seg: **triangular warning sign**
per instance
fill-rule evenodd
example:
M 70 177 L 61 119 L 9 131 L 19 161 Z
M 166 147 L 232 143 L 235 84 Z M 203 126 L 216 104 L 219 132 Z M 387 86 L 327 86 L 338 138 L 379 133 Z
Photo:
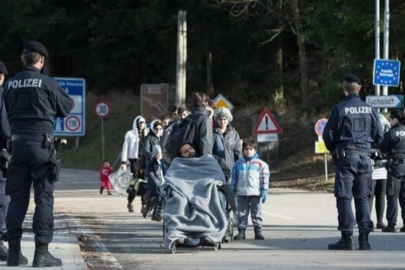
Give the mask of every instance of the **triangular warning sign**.
M 260 116 L 254 128 L 252 133 L 255 134 L 274 134 L 274 133 L 278 134 L 282 133 L 282 129 L 281 128 L 274 117 L 271 113 L 269 109 L 265 107 Z

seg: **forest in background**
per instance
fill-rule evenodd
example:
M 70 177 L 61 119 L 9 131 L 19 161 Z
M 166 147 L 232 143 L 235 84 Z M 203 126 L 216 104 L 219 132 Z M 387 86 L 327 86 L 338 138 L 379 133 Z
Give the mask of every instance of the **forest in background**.
M 7 64 L 11 74 L 20 70 L 21 64 L 19 57 L 23 46 L 28 40 L 37 40 L 45 44 L 51 54 L 46 72 L 52 76 L 67 77 L 83 77 L 87 80 L 88 91 L 98 94 L 107 94 L 112 91 L 139 93 L 140 85 L 144 83 L 167 83 L 175 85 L 176 71 L 177 13 L 181 9 L 187 11 L 188 44 L 187 67 L 187 92 L 205 91 L 214 97 L 219 93 L 226 95 L 235 106 L 263 102 L 279 113 L 293 107 L 315 113 L 323 111 L 343 98 L 340 83 L 345 73 L 350 72 L 357 74 L 364 82 L 364 94 L 373 94 L 372 73 L 375 49 L 374 38 L 375 7 L 373 1 L 355 0 L 181 0 L 174 1 L 154 0 L 12 0 L 0 0 L 0 30 L 2 37 L 0 44 L 0 59 Z M 390 58 L 403 60 L 405 44 L 405 2 L 401 0 L 390 0 Z M 400 88 L 390 88 L 389 93 L 402 92 L 402 83 Z

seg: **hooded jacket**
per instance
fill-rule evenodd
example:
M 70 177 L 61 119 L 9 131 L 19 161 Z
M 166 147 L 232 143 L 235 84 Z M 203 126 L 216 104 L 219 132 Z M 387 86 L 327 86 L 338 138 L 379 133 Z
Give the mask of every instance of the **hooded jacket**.
M 160 121 L 159 120 L 155 120 L 151 122 L 150 126 L 150 130 L 147 137 L 145 139 L 143 146 L 143 150 L 142 152 L 145 158 L 146 165 L 146 169 L 148 169 L 148 165 L 149 161 L 151 161 L 153 157 L 153 149 L 154 145 L 159 145 L 160 147 L 160 135 L 158 138 L 158 135 L 154 133 L 153 127 L 156 121 Z
M 269 169 L 268 164 L 261 160 L 256 152 L 252 157 L 248 158 L 243 155 L 234 165 L 231 172 L 231 190 L 239 196 L 261 196 L 261 191 L 268 190 L 270 173 Z
M 121 161 L 124 162 L 128 161 L 128 157 L 130 159 L 140 159 L 139 154 L 140 150 L 139 148 L 141 144 L 142 143 L 140 138 L 139 137 L 139 133 L 137 125 L 138 119 L 143 118 L 142 116 L 138 116 L 134 119 L 133 124 L 133 129 L 126 132 L 123 145 L 121 157 Z M 144 137 L 146 137 L 149 131 L 149 129 L 145 127 L 145 128 L 143 132 Z

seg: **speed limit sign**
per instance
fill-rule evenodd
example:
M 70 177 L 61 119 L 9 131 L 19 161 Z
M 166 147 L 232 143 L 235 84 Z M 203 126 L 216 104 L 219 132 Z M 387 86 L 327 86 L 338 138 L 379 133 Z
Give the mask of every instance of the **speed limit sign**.
M 105 101 L 100 101 L 96 103 L 94 107 L 94 113 L 95 113 L 97 117 L 102 118 L 107 118 L 111 111 L 109 103 L 108 103 Z

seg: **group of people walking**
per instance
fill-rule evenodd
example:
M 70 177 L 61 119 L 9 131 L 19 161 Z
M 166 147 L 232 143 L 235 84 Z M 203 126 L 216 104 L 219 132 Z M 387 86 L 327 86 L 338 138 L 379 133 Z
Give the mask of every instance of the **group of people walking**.
M 163 195 L 159 187 L 164 183 L 164 176 L 174 158 L 187 158 L 198 157 L 208 154 L 213 155 L 218 161 L 234 193 L 238 195 L 239 201 L 241 216 L 239 224 L 239 234 L 234 238 L 240 240 L 245 238 L 245 230 L 247 226 L 247 218 L 251 209 L 256 239 L 264 239 L 261 230 L 261 216 L 260 205 L 266 201 L 269 178 L 269 169 L 267 164 L 258 158 L 257 152 L 257 143 L 250 139 L 241 141 L 239 134 L 231 124 L 233 116 L 230 110 L 226 108 L 214 108 L 213 103 L 205 93 L 197 92 L 192 95 L 192 111 L 183 106 L 174 106 L 171 111 L 171 117 L 166 116 L 159 120 L 152 120 L 149 130 L 145 124 L 145 119 L 141 116 L 136 117 L 133 124 L 133 128 L 126 133 L 121 156 L 121 169 L 127 169 L 128 165 L 134 179 L 146 179 L 148 183 L 137 185 L 138 180 L 133 182 L 128 189 L 128 212 L 134 212 L 133 202 L 136 195 L 140 196 L 142 201 L 142 207 L 141 211 L 144 218 L 151 214 L 152 220 L 162 221 Z

